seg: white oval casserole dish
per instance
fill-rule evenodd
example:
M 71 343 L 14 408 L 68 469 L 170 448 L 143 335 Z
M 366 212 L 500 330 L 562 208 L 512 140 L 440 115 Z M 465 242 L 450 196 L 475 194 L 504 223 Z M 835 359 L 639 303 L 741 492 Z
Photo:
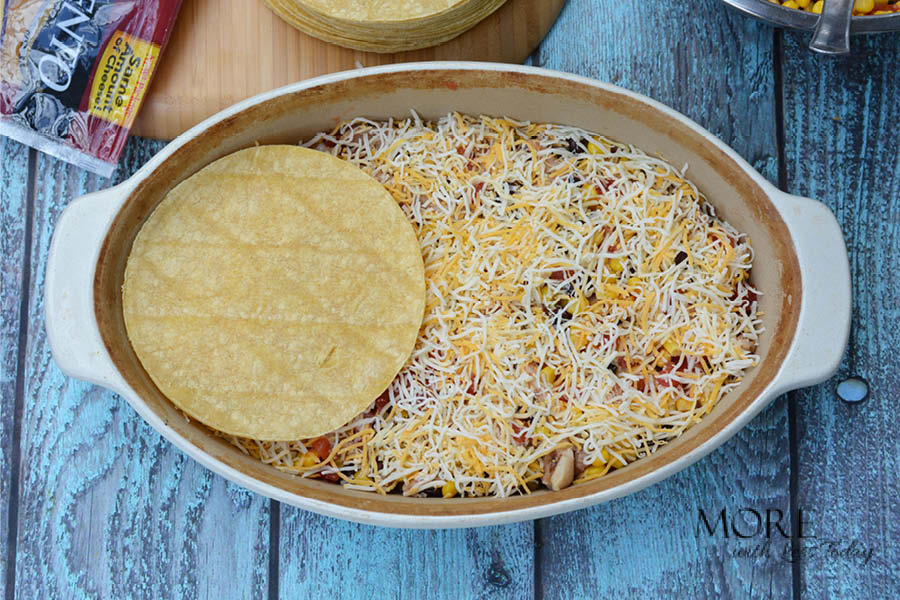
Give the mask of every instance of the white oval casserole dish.
M 52 240 L 46 279 L 47 329 L 53 356 L 64 373 L 107 387 L 122 395 L 147 422 L 188 455 L 220 475 L 261 494 L 312 511 L 352 521 L 396 527 L 463 527 L 498 524 L 547 516 L 586 507 L 636 491 L 681 470 L 725 442 L 779 394 L 824 380 L 837 369 L 849 334 L 851 295 L 848 259 L 841 231 L 832 213 L 822 203 L 781 193 L 717 138 L 682 115 L 641 95 L 582 77 L 535 68 L 484 63 L 416 63 L 357 70 L 312 79 L 251 98 L 213 116 L 171 142 L 132 177 L 118 186 L 74 200 L 60 217 Z M 199 424 L 187 421 L 152 383 L 133 352 L 125 332 L 120 293 L 125 264 L 137 230 L 170 188 L 215 159 L 256 143 L 294 143 L 350 117 L 406 117 L 412 109 L 427 119 L 455 111 L 578 126 L 637 146 L 676 165 L 689 165 L 688 175 L 724 218 L 751 237 L 756 254 L 752 281 L 763 293 L 760 303 L 766 330 L 759 343 L 760 364 L 698 424 L 657 452 L 597 480 L 556 492 L 542 491 L 512 498 L 411 498 L 345 490 L 339 485 L 287 475 L 246 455 Z

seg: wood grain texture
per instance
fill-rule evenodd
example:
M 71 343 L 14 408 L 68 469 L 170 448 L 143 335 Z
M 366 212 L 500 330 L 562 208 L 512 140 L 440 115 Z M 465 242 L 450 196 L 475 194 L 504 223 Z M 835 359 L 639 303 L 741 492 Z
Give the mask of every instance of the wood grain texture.
M 280 544 L 280 598 L 344 598 L 456 600 L 466 598 L 493 599 L 523 599 L 533 597 L 533 528 L 531 522 L 485 528 L 448 530 L 398 530 L 346 523 L 282 505 Z
M 17 598 L 260 598 L 267 589 L 268 537 L 268 501 L 226 482 L 183 455 L 144 423 L 123 400 L 107 390 L 65 377 L 50 357 L 43 321 L 44 273 L 52 225 L 69 200 L 78 195 L 110 183 L 43 155 L 38 160 L 32 260 L 32 296 L 28 308 L 28 340 L 26 361 L 16 583 Z M 159 149 L 160 144 L 132 139 L 118 173 L 119 180 L 133 171 Z
M 223 108 L 258 93 L 315 76 L 365 66 L 428 60 L 475 60 L 505 62 L 521 62 L 531 53 L 551 26 L 565 0 L 511 0 L 473 29 L 437 47 L 395 54 L 376 54 L 341 48 L 299 32 L 280 19 L 259 0 L 185 0 L 169 44 L 133 129 L 136 134 L 168 140 Z
M 110 183 L 42 156 L 36 164 L 37 197 L 32 243 L 25 371 L 16 373 L 29 151 L 0 137 L 0 394 L 0 539 L 5 543 L 9 494 L 18 493 L 16 596 L 23 598 L 261 598 L 277 587 L 282 598 L 607 598 L 611 597 L 782 598 L 791 596 L 791 565 L 774 557 L 735 556 L 753 545 L 707 537 L 698 524 L 697 509 L 777 508 L 788 512 L 789 468 L 787 403 L 781 398 L 725 446 L 684 472 L 628 498 L 537 523 L 458 531 L 397 531 L 350 524 L 281 506 L 276 553 L 269 555 L 269 501 L 230 484 L 190 461 L 148 427 L 115 394 L 62 376 L 50 357 L 44 332 L 42 294 L 47 248 L 54 221 L 71 197 Z M 803 598 L 894 598 L 900 588 L 896 567 L 900 559 L 900 448 L 896 402 L 900 394 L 897 349 L 900 345 L 900 203 L 900 103 L 900 37 L 893 35 L 854 39 L 855 59 L 825 59 L 807 52 L 805 35 L 786 34 L 783 67 L 788 191 L 824 200 L 837 214 L 848 240 L 855 293 L 852 346 L 835 381 L 791 395 L 798 407 L 799 502 L 816 537 L 799 570 Z M 538 64 L 607 80 L 649 95 L 684 112 L 721 137 L 773 181 L 777 173 L 771 30 L 723 8 L 713 0 L 671 0 L 665 11 L 647 11 L 640 0 L 570 0 L 557 25 L 534 58 Z M 9 490 L 11 421 L 16 377 L 24 377 L 20 490 Z M 854 408 L 834 397 L 833 383 L 850 373 L 868 377 L 873 392 L 869 402 Z M 160 144 L 132 139 L 119 178 L 135 170 Z M 832 541 L 874 551 L 871 559 L 829 555 L 820 544 Z M 249 72 L 239 75 L 260 85 L 276 85 L 266 74 Z M 270 589 L 266 574 L 270 557 L 281 572 Z M 207 85 L 201 64 L 190 66 L 197 86 Z M 261 49 L 269 57 L 284 39 Z
M 732 512 L 744 507 L 789 511 L 789 446 L 786 404 L 781 398 L 727 444 L 688 470 L 637 494 L 604 505 L 539 522 L 543 598 L 683 597 L 688 598 L 785 598 L 791 595 L 791 565 L 777 558 L 735 556 L 766 540 L 711 539 L 699 523 L 698 509 L 715 516 L 723 507 Z M 665 10 L 646 10 L 643 1 L 598 2 L 572 0 L 566 5 L 556 25 L 537 53 L 537 61 L 543 66 L 595 77 L 648 95 L 685 113 L 728 143 L 772 181 L 777 177 L 777 159 L 771 29 L 742 17 L 711 0 L 673 0 Z
M 900 140 L 897 127 L 900 122 L 900 36 L 894 34 L 853 39 L 853 58 L 826 59 L 806 51 L 806 36 L 786 33 L 784 67 L 785 140 L 788 191 L 822 200 L 832 208 L 840 222 L 850 251 L 854 304 L 850 349 L 836 378 L 824 385 L 798 392 L 799 474 L 798 505 L 810 513 L 811 531 L 818 537 L 805 543 L 809 551 L 802 562 L 802 597 L 855 599 L 896 598 L 900 592 L 900 507 L 900 441 L 896 433 L 900 425 L 897 401 L 900 396 L 900 273 Z M 861 375 L 870 383 L 870 400 L 860 405 L 848 405 L 836 398 L 834 385 L 848 375 Z M 851 545 L 873 553 L 870 559 L 829 553 L 828 542 L 838 542 L 834 549 L 845 550 Z
M 24 146 L 7 138 L 0 137 L 0 475 L 0 561 L 0 589 L 6 590 L 7 557 L 15 549 L 7 546 L 8 535 L 9 505 L 11 494 L 12 451 L 20 341 L 20 308 L 23 291 L 23 283 L 26 249 L 25 226 L 26 222 L 28 162 L 29 150 Z

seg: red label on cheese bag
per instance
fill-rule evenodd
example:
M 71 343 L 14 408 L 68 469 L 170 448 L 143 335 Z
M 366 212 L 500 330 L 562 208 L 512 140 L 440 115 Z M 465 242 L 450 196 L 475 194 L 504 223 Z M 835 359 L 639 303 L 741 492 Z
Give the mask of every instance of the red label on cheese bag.
M 6 0 L 0 53 L 0 133 L 105 175 L 111 174 L 122 151 L 130 129 L 148 87 L 163 47 L 168 40 L 181 0 Z

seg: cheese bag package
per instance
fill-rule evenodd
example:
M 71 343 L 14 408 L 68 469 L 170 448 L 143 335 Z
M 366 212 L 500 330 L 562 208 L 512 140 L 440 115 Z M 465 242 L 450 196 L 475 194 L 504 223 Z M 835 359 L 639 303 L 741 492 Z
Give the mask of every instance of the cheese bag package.
M 181 0 L 4 0 L 3 23 L 0 32 L 0 133 L 52 155 L 107 177 L 113 173 L 173 25 Z

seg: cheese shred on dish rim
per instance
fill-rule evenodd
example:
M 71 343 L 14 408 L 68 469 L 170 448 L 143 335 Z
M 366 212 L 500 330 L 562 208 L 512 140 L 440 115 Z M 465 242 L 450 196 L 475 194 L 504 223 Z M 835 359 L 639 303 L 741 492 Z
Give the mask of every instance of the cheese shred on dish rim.
M 719 218 L 694 185 L 675 168 L 634 148 L 578 128 L 454 114 L 427 123 L 414 114 L 408 119 L 378 122 L 358 117 L 304 143 L 352 162 L 384 184 L 414 224 L 425 259 L 426 315 L 413 353 L 392 384 L 367 412 L 322 439 L 267 442 L 223 435 L 246 452 L 283 471 L 340 482 L 348 489 L 444 496 L 507 496 L 537 490 L 551 454 L 571 447 L 575 454 L 574 484 L 591 480 L 648 455 L 701 420 L 759 359 L 755 352 L 762 327 L 756 291 L 748 281 L 754 253 L 747 237 Z

